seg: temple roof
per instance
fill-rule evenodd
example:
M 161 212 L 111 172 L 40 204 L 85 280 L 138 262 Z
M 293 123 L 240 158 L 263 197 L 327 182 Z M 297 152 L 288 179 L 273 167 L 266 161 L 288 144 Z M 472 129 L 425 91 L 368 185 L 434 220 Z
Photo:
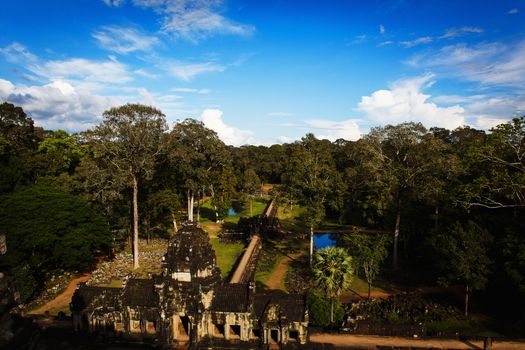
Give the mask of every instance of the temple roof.
M 168 247 L 164 260 L 164 267 L 166 274 L 182 280 L 191 277 L 188 281 L 196 279 L 212 278 L 214 283 L 219 282 L 220 278 L 220 271 L 216 265 L 216 255 L 209 241 L 209 236 L 199 227 L 193 224 L 189 224 L 185 226 L 171 238 Z M 189 276 L 184 275 L 189 273 Z
M 282 317 L 286 318 L 290 322 L 303 322 L 305 319 L 305 313 L 307 306 L 306 296 L 299 294 L 291 294 L 278 290 L 273 290 L 254 295 L 254 311 L 257 317 L 264 319 L 265 314 L 271 305 L 278 305 L 279 311 Z
M 158 295 L 155 291 L 153 279 L 129 279 L 126 284 L 123 290 L 122 297 L 122 302 L 123 306 L 134 306 L 157 307 L 159 303 Z
M 214 290 L 214 298 L 211 307 L 212 311 L 231 312 L 247 312 L 251 303 L 249 289 L 249 284 L 232 284 L 228 283 L 216 287 Z

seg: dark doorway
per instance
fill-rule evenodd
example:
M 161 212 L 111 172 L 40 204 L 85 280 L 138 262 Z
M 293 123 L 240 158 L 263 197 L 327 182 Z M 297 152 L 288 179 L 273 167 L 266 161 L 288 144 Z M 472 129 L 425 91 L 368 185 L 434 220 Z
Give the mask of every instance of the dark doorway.
M 258 329 L 253 329 L 252 332 L 252 338 L 259 339 L 261 334 L 261 331 Z
M 292 341 L 298 341 L 299 339 L 299 335 L 298 331 L 294 330 L 290 330 L 289 333 L 289 339 Z
M 224 325 L 220 324 L 213 324 L 214 326 L 214 332 L 213 336 L 219 338 L 224 338 L 225 336 L 225 330 Z
M 279 330 L 275 329 L 271 329 L 270 334 L 270 343 L 279 343 Z
M 179 333 L 179 340 L 189 340 L 190 328 L 190 322 L 188 317 L 186 316 L 181 316 L 180 319 L 178 331 Z
M 231 325 L 230 328 L 230 338 L 235 339 L 239 339 L 241 335 L 241 329 L 240 325 Z

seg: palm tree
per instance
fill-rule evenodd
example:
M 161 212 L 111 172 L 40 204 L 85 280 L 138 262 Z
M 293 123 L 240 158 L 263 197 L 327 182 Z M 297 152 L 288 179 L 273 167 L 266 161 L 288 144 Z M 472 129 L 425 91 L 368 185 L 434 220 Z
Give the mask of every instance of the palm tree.
M 334 299 L 338 297 L 343 290 L 347 289 L 350 285 L 351 279 L 353 274 L 352 259 L 343 248 L 337 247 L 327 247 L 317 251 L 316 258 L 314 262 L 313 268 L 316 284 L 325 291 L 326 295 L 331 299 L 331 321 L 333 324 L 333 309 Z

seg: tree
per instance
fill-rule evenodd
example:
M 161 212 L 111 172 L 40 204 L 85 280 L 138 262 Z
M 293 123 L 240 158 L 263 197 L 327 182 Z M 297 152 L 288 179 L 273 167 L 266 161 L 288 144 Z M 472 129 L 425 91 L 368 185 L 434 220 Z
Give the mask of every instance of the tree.
M 347 249 L 353 260 L 354 265 L 363 272 L 365 278 L 368 284 L 368 298 L 370 298 L 371 292 L 371 286 L 377 275 L 380 267 L 387 255 L 387 245 L 390 241 L 387 235 L 381 234 L 373 234 L 359 233 L 355 232 L 347 235 L 342 235 L 338 241 L 340 245 Z
M 329 195 L 333 194 L 337 188 L 343 187 L 340 180 L 340 177 L 336 170 L 332 155 L 331 144 L 328 140 L 319 140 L 312 134 L 308 134 L 299 141 L 292 145 L 287 164 L 287 168 L 284 177 L 285 182 L 292 197 L 297 197 L 306 210 L 306 222 L 310 230 L 310 267 L 313 263 L 313 239 L 314 229 L 323 219 L 325 215 L 325 204 Z
M 0 194 L 14 191 L 18 185 L 26 185 L 34 182 L 32 171 L 32 155 L 35 150 L 38 141 L 32 119 L 28 117 L 21 107 L 5 102 L 0 105 Z
M 219 138 L 216 132 L 205 127 L 203 123 L 192 119 L 188 119 L 177 123 L 170 134 L 170 144 L 169 155 L 174 171 L 186 194 L 188 206 L 188 220 L 193 221 L 194 201 L 196 195 L 203 197 L 207 189 L 211 190 L 212 180 L 226 168 L 229 167 L 230 161 L 229 153 L 225 145 Z M 215 207 L 216 215 L 218 218 L 218 207 Z
M 261 183 L 259 178 L 257 174 L 253 168 L 248 168 L 243 172 L 241 181 L 240 186 L 241 192 L 247 196 L 249 201 L 250 211 L 250 216 L 253 216 L 253 198 L 256 193 L 260 191 Z
M 84 155 L 85 150 L 85 146 L 79 144 L 77 137 L 70 135 L 65 131 L 61 130 L 58 130 L 53 132 L 47 137 L 39 143 L 36 155 L 36 162 L 38 165 L 40 176 L 44 175 L 57 176 L 63 173 L 69 174 L 73 174 L 77 165 L 79 164 Z
M 390 125 L 383 127 L 373 128 L 362 143 L 364 154 L 361 168 L 367 178 L 373 183 L 368 186 L 376 188 L 375 192 L 380 194 L 381 199 L 389 201 L 395 212 L 395 218 L 393 250 L 393 263 L 394 269 L 398 269 L 398 249 L 400 232 L 402 208 L 408 202 L 411 197 L 418 197 L 427 192 L 437 173 L 446 171 L 450 166 L 443 159 L 444 142 L 428 134 L 422 124 L 410 122 L 394 126 Z
M 341 292 L 347 289 L 350 285 L 353 273 L 352 259 L 343 248 L 337 247 L 327 247 L 317 251 L 316 258 L 314 262 L 313 269 L 316 284 L 323 290 L 331 300 L 331 322 L 334 322 L 333 311 L 334 299 L 338 298 Z
M 493 128 L 485 143 L 478 143 L 472 151 L 477 162 L 481 167 L 481 174 L 465 187 L 467 206 L 477 206 L 491 209 L 512 208 L 525 208 L 525 117 L 515 118 L 511 121 L 497 126 Z
M 163 148 L 163 133 L 167 128 L 164 114 L 155 108 L 138 104 L 128 104 L 103 112 L 104 122 L 85 134 L 92 145 L 97 162 L 99 167 L 106 170 L 123 179 L 132 189 L 133 217 L 133 268 L 139 268 L 139 254 L 138 249 L 139 223 L 138 202 L 139 182 L 142 177 L 151 177 L 154 167 L 156 158 L 161 152 Z
M 108 225 L 102 216 L 95 212 L 88 202 L 63 191 L 49 182 L 42 181 L 30 187 L 22 188 L 16 191 L 0 197 L 0 226 L 5 231 L 9 248 L 7 254 L 0 257 L 0 265 L 10 267 L 20 280 L 25 298 L 29 298 L 35 290 L 37 281 L 41 281 L 44 273 L 60 268 L 71 271 L 86 269 L 92 262 L 97 252 L 110 246 L 111 242 L 111 236 Z
M 438 254 L 438 258 L 437 263 L 442 272 L 439 282 L 445 285 L 455 282 L 459 282 L 465 286 L 465 303 L 464 314 L 468 317 L 469 300 L 470 292 L 484 287 L 487 281 L 487 276 L 489 272 L 490 260 L 487 255 L 488 245 L 492 240 L 492 238 L 487 231 L 472 221 L 469 221 L 463 224 L 459 222 L 455 222 L 449 227 L 435 235 L 431 239 L 432 245 Z

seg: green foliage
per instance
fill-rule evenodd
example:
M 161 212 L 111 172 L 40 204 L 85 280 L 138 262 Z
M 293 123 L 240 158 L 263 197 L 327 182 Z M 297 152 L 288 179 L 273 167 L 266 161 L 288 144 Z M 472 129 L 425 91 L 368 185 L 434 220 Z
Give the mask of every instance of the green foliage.
M 341 303 L 337 300 L 333 303 L 333 318 L 334 322 L 331 322 L 331 317 L 330 312 L 332 300 L 320 293 L 313 292 L 308 294 L 309 316 L 309 322 L 311 326 L 325 327 L 329 326 L 333 324 L 339 324 L 342 322 L 345 312 L 343 308 Z
M 33 120 L 26 115 L 22 108 L 9 103 L 2 103 L 0 106 L 0 194 L 14 191 L 17 186 L 29 183 L 33 176 L 33 164 L 31 156 L 36 147 L 37 141 Z
M 37 281 L 33 275 L 31 267 L 27 264 L 24 264 L 13 267 L 12 272 L 16 282 L 16 286 L 17 290 L 20 294 L 20 302 L 24 303 L 28 302 L 35 293 L 37 289 L 38 285 Z
M 8 252 L 3 260 L 13 267 L 26 262 L 36 275 L 57 268 L 72 270 L 87 268 L 92 261 L 97 250 L 110 245 L 110 234 L 107 224 L 103 218 L 91 209 L 90 205 L 86 201 L 65 192 L 52 185 L 46 184 L 38 184 L 1 197 L 0 205 L 0 225 L 5 231 L 7 236 Z
M 443 272 L 440 280 L 443 284 L 456 283 L 458 282 L 466 285 L 473 290 L 483 288 L 487 281 L 487 277 L 489 273 L 490 260 L 487 254 L 488 246 L 492 239 L 488 232 L 472 221 L 469 221 L 463 224 L 459 222 L 455 222 L 449 227 L 432 237 L 432 244 L 434 248 L 438 253 L 438 259 L 436 263 Z
M 338 245 L 345 247 L 349 252 L 353 259 L 353 263 L 366 279 L 370 289 L 370 287 L 378 273 L 382 263 L 387 256 L 387 246 L 390 242 L 389 236 L 382 234 L 376 234 L 378 235 L 358 233 L 356 232 L 351 234 L 341 235 L 338 241 Z
M 348 289 L 354 272 L 352 264 L 352 259 L 343 248 L 335 247 L 327 247 L 317 251 L 314 262 L 313 268 L 316 284 L 325 291 L 328 296 L 332 298 L 339 296 L 342 291 Z
M 327 247 L 317 251 L 313 265 L 313 270 L 315 281 L 318 287 L 325 291 L 326 295 L 332 300 L 331 311 L 332 321 L 335 320 L 333 316 L 334 315 L 333 304 L 343 290 L 347 290 L 349 288 L 354 270 L 352 264 L 352 259 L 343 248 L 337 247 Z
M 57 130 L 40 142 L 38 148 L 35 158 L 40 175 L 48 175 L 57 176 L 63 173 L 73 174 L 76 167 L 80 162 L 85 153 L 86 146 L 79 145 L 79 143 L 76 136 L 71 136 L 65 131 L 61 130 Z

